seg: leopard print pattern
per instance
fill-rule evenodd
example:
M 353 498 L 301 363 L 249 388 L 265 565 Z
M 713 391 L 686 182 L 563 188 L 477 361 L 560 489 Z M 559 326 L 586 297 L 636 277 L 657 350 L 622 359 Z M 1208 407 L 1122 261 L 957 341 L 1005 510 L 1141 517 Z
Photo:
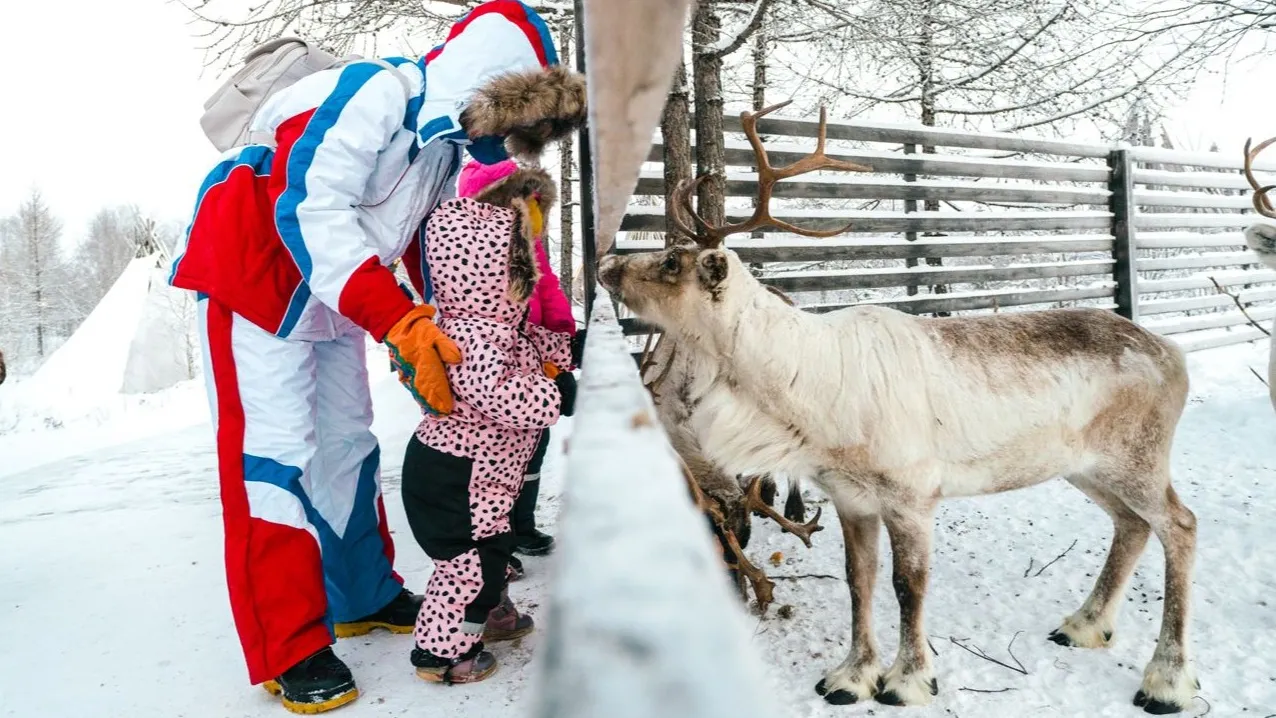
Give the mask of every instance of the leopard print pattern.
M 473 541 L 478 542 L 511 533 L 510 513 L 541 431 L 559 420 L 561 398 L 556 385 L 544 373 L 543 362 L 561 358 L 562 347 L 541 332 L 529 332 L 526 326 L 527 302 L 510 299 L 511 241 L 519 241 L 516 212 L 462 198 L 447 201 L 435 210 L 427 224 L 426 255 L 438 305 L 437 326 L 462 349 L 463 362 L 446 369 L 457 402 L 450 416 L 426 416 L 416 431 L 419 439 L 430 448 L 474 460 L 468 488 Z M 417 646 L 445 659 L 462 655 L 481 639 L 481 632 L 466 631 L 465 611 L 484 587 L 480 553 L 475 550 L 436 564 L 415 629 Z

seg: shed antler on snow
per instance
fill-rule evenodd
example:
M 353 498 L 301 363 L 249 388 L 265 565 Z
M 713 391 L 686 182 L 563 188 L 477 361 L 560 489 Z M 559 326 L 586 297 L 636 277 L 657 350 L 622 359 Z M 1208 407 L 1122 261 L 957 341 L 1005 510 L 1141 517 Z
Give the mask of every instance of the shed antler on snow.
M 679 230 L 707 249 L 720 246 L 727 236 L 750 231 L 766 226 L 772 226 L 798 235 L 823 238 L 834 236 L 849 231 L 850 225 L 832 230 L 814 230 L 801 228 L 773 217 L 769 206 L 775 184 L 782 180 L 817 170 L 834 170 L 872 172 L 871 168 L 850 162 L 829 158 L 825 153 L 827 126 L 826 108 L 821 107 L 816 150 L 811 154 L 785 166 L 777 168 L 772 166 L 757 129 L 757 120 L 790 104 L 790 100 L 753 112 L 741 112 L 741 119 L 744 132 L 755 154 L 758 178 L 757 202 L 751 217 L 741 222 L 717 226 L 707 223 L 693 208 L 691 198 L 702 182 L 711 175 L 705 174 L 695 179 L 681 181 L 675 191 L 676 203 L 671 217 Z M 695 227 L 691 227 L 687 220 L 688 216 Z
M 1276 219 L 1276 213 L 1267 195 L 1276 185 L 1262 186 L 1254 176 L 1252 166 L 1254 159 L 1266 148 L 1276 142 L 1276 137 L 1265 140 L 1251 149 L 1251 140 L 1247 139 L 1244 149 L 1245 154 L 1244 163 L 1244 175 L 1254 191 L 1252 199 L 1255 211 L 1265 217 Z

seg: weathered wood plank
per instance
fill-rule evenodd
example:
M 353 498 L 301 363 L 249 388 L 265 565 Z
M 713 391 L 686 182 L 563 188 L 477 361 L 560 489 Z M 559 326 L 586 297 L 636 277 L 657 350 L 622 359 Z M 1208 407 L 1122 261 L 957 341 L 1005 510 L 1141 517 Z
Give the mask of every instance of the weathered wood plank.
M 1159 228 L 1244 228 L 1253 223 L 1254 215 L 1226 212 L 1228 213 L 1195 213 L 1189 214 L 1167 213 L 1140 213 L 1135 215 L 1134 220 L 1135 227 L 1142 229 Z
M 1214 285 L 1209 278 L 1213 277 L 1222 286 L 1227 287 L 1248 284 L 1258 284 L 1276 282 L 1276 271 L 1268 270 L 1228 270 L 1212 273 L 1200 274 L 1188 277 L 1167 279 L 1145 280 L 1140 281 L 1140 291 L 1144 294 L 1201 289 L 1214 289 Z
M 853 162 L 871 167 L 874 173 L 984 177 L 1056 181 L 1107 182 L 1108 170 L 1104 166 L 1067 163 L 1056 163 L 922 154 L 909 156 L 884 151 L 831 149 L 826 153 L 829 157 Z M 791 163 L 809 155 L 812 149 L 796 145 L 769 143 L 767 147 L 768 156 L 775 165 Z M 728 166 L 752 167 L 757 157 L 746 143 L 728 141 L 725 153 L 725 161 Z M 656 143 L 648 154 L 648 162 L 661 162 L 663 149 Z
M 1136 190 L 1134 194 L 1137 205 L 1141 207 L 1206 208 L 1247 210 L 1253 207 L 1250 197 L 1233 194 L 1225 195 L 1204 192 L 1181 191 Z
M 1145 327 L 1160 334 L 1167 335 L 1248 324 L 1251 322 L 1239 311 L 1221 311 L 1190 317 L 1183 317 L 1144 323 Z M 1247 313 L 1256 321 L 1262 323 L 1265 328 L 1276 314 L 1276 307 L 1265 306 L 1248 308 Z
M 1206 153 L 1142 146 L 1129 149 L 1136 161 L 1146 164 L 1165 164 L 1237 170 L 1243 169 L 1242 148 L 1237 146 L 1234 152 Z M 1276 162 L 1263 158 L 1253 164 L 1253 169 L 1261 171 L 1276 172 Z
M 1259 329 L 1252 327 L 1245 327 L 1225 333 L 1220 333 L 1208 331 L 1183 334 L 1171 337 L 1186 352 L 1191 352 L 1243 343 L 1258 340 L 1266 340 L 1267 336 Z
M 1140 302 L 1140 312 L 1144 315 L 1149 315 L 1189 311 L 1235 305 L 1232 298 L 1223 294 L 1210 294 L 1212 295 L 1164 299 L 1148 299 Z M 1276 300 L 1276 287 L 1268 287 L 1246 289 L 1235 292 L 1242 302 L 1246 303 Z
M 1002 133 L 972 133 L 938 128 L 857 121 L 853 123 L 827 123 L 827 138 L 834 140 L 881 142 L 942 147 L 950 147 L 1096 158 L 1105 157 L 1110 148 L 1100 145 L 1038 139 Z M 818 120 L 771 115 L 758 121 L 759 134 L 803 137 L 817 137 Z M 738 112 L 727 111 L 723 127 L 730 132 L 743 132 Z
M 748 238 L 732 239 L 727 245 L 747 263 L 830 261 L 843 260 L 897 259 L 936 257 L 970 257 L 1093 252 L 1111 252 L 1113 238 L 1103 235 L 1084 235 L 963 239 L 943 238 L 922 238 L 914 242 L 896 238 L 870 237 L 850 239 L 842 236 L 825 240 L 803 238 L 791 239 L 794 235 L 775 234 L 760 240 Z M 626 240 L 617 243 L 615 250 L 619 255 L 658 251 L 664 248 L 662 241 L 640 241 Z
M 1142 184 L 1209 189 L 1233 189 L 1248 190 L 1250 187 L 1244 177 L 1238 173 L 1194 172 L 1181 172 L 1141 169 L 1136 168 L 1133 174 L 1136 184 Z
M 1155 232 L 1141 231 L 1136 233 L 1136 244 L 1141 249 L 1198 248 L 1206 248 L 1240 246 L 1245 246 L 1245 241 L 1243 233 L 1216 233 L 1208 234 L 1188 232 Z
M 1109 212 L 921 212 L 910 214 L 887 212 L 867 212 L 851 210 L 772 210 L 777 219 L 805 228 L 821 230 L 841 229 L 851 222 L 848 232 L 950 232 L 1107 229 L 1111 221 Z M 621 231 L 665 231 L 665 216 L 662 208 L 631 206 L 621 225 Z M 739 222 L 748 218 L 748 208 L 728 207 L 727 222 Z M 766 227 L 761 232 L 775 232 L 774 228 Z
M 1006 281 L 1106 274 L 1111 274 L 1113 261 L 1109 259 L 1068 262 L 1013 265 L 1003 267 L 982 266 L 940 267 L 921 266 L 910 268 L 833 270 L 820 272 L 796 272 L 764 276 L 762 281 L 784 291 L 792 292 L 860 288 L 879 288 L 918 285 Z
M 1206 253 L 1163 258 L 1141 259 L 1137 260 L 1137 267 L 1139 271 L 1148 271 L 1255 265 L 1261 264 L 1253 252 L 1232 252 L 1230 253 Z
M 935 199 L 951 201 L 992 202 L 1018 204 L 1106 205 L 1110 192 L 1101 188 L 1078 188 L 1025 184 L 1010 185 L 928 181 L 909 183 L 830 174 L 797 181 L 784 181 L 775 185 L 773 196 L 780 198 L 823 199 L 857 199 L 914 200 Z M 757 193 L 757 174 L 728 173 L 725 185 L 726 196 L 755 197 Z M 638 183 L 635 194 L 661 197 L 665 196 L 665 182 L 662 174 L 645 170 Z

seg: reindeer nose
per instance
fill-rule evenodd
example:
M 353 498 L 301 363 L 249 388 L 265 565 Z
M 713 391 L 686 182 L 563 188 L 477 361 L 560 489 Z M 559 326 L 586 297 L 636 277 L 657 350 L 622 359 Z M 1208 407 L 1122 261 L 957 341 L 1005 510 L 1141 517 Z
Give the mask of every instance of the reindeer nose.
M 606 255 L 599 260 L 598 270 L 598 279 L 603 286 L 610 291 L 615 291 L 619 286 L 623 272 L 623 261 L 620 257 L 613 255 Z

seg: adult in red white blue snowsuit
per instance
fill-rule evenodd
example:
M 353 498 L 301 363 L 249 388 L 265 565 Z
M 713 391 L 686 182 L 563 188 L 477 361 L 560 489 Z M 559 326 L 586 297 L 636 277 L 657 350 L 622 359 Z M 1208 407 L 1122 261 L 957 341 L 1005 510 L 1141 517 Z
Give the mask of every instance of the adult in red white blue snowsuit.
M 403 595 L 380 492 L 378 442 L 372 433 L 364 332 L 381 341 L 412 334 L 411 322 L 429 322 L 430 316 L 399 287 L 388 265 L 401 258 L 418 293 L 429 301 L 432 294 L 421 243 L 423 222 L 433 209 L 452 195 L 463 152 L 493 164 L 513 153 L 529 157 L 584 122 L 584 80 L 560 66 L 544 20 L 517 0 L 493 0 L 458 20 L 445 42 L 420 59 L 386 58 L 388 65 L 362 61 L 307 76 L 269 99 L 253 120 L 251 132 L 273 135 L 275 147 L 252 145 L 227 151 L 202 185 L 185 244 L 172 264 L 171 285 L 197 291 L 207 383 L 216 428 L 230 598 L 251 681 L 277 689 L 285 676 L 334 642 L 334 627 L 376 615 Z

